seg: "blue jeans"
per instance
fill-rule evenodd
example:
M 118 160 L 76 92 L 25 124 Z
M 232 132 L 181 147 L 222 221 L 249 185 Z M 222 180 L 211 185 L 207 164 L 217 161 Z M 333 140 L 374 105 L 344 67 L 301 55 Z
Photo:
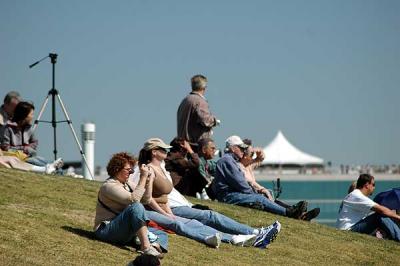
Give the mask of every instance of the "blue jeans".
M 119 214 L 112 220 L 108 224 L 102 223 L 99 228 L 95 232 L 95 236 L 100 240 L 111 243 L 115 244 L 122 245 L 130 244 L 135 236 L 137 231 L 143 226 L 146 226 L 146 224 L 149 220 L 146 215 L 145 210 L 142 204 L 135 202 L 127 207 Z M 167 236 L 165 233 L 159 230 L 153 230 L 152 232 L 156 234 L 159 238 L 157 242 L 166 250 L 168 245 Z
M 172 212 L 177 216 L 183 217 L 189 219 L 193 219 L 198 221 L 206 225 L 216 229 L 222 232 L 230 234 L 242 234 L 246 235 L 249 234 L 253 234 L 255 228 L 252 228 L 247 225 L 242 224 L 232 219 L 217 212 L 209 210 L 202 210 L 189 207 L 185 206 L 177 207 L 172 208 Z
M 217 199 L 223 202 L 236 205 L 255 206 L 253 207 L 259 206 L 264 211 L 270 212 L 272 213 L 281 215 L 286 216 L 286 208 L 283 207 L 271 201 L 263 195 L 254 193 L 252 194 L 248 194 L 236 192 L 230 192 L 223 197 L 219 199 Z
M 372 233 L 378 228 L 384 230 L 390 237 L 392 239 L 396 241 L 400 242 L 400 228 L 391 218 L 375 213 L 366 217 L 358 222 L 349 229 L 352 231 L 366 234 L 370 234 Z
M 38 166 L 45 166 L 49 163 L 51 162 L 42 157 L 38 156 L 34 156 L 32 157 L 28 157 L 25 161 L 25 162 Z
M 164 228 L 172 231 L 179 235 L 195 240 L 199 242 L 205 243 L 205 239 L 209 236 L 215 235 L 216 233 L 220 233 L 221 237 L 221 241 L 229 243 L 232 239 L 232 235 L 221 232 L 215 229 L 203 224 L 196 220 L 183 218 L 177 215 L 175 220 L 157 212 L 153 211 L 146 210 L 146 214 L 148 218 Z

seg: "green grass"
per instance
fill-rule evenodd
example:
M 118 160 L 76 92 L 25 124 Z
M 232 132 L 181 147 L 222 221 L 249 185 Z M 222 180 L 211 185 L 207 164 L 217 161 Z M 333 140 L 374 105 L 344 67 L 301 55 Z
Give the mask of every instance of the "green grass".
M 48 176 L 0 168 L 0 265 L 124 265 L 137 255 L 131 247 L 119 247 L 98 241 L 92 238 L 92 228 L 98 189 L 101 183 L 64 177 Z M 275 242 L 266 250 L 238 247 L 224 244 L 218 249 L 213 249 L 192 240 L 175 235 L 169 235 L 169 252 L 162 261 L 162 265 L 325 265 L 329 264 L 362 265 L 399 265 L 400 246 L 397 242 L 379 240 L 369 236 L 346 232 L 342 232 L 326 226 L 294 220 L 254 210 L 213 202 L 206 202 L 211 208 L 252 226 L 265 226 L 277 219 L 282 223 L 282 230 Z M 192 198 L 192 202 L 200 202 Z

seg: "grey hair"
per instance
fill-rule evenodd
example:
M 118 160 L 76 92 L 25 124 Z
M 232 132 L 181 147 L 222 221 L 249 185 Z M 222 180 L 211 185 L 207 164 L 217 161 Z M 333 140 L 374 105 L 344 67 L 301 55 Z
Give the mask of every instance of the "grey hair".
M 193 91 L 198 91 L 203 89 L 206 88 L 207 84 L 207 78 L 205 76 L 201 75 L 196 75 L 191 78 L 191 86 Z

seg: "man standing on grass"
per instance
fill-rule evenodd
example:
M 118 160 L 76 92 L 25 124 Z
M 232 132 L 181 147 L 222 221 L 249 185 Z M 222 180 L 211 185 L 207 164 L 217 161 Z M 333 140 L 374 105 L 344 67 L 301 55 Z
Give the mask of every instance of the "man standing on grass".
M 400 242 L 400 229 L 398 224 L 400 221 L 400 216 L 391 210 L 379 204 L 367 197 L 373 194 L 375 187 L 375 182 L 374 177 L 368 174 L 361 174 L 357 180 L 356 189 L 355 189 L 345 197 L 340 207 L 336 225 L 338 229 L 352 231 L 367 234 L 372 234 L 377 229 L 384 231 L 390 239 Z
M 212 133 L 212 128 L 218 125 L 221 122 L 210 112 L 209 107 L 204 95 L 207 87 L 207 78 L 202 75 L 194 75 L 191 79 L 192 92 L 182 100 L 178 108 L 177 115 L 177 136 L 189 142 L 197 153 L 197 144 L 200 139 L 207 137 L 211 137 Z

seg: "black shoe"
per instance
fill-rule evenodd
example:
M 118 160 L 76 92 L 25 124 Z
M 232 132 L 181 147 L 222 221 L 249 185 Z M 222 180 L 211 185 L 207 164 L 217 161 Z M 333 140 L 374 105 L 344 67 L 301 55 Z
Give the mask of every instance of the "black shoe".
M 308 203 L 305 201 L 301 201 L 296 204 L 290 207 L 286 208 L 286 215 L 291 218 L 297 219 L 301 219 L 300 218 L 305 211 L 306 211 Z
M 305 213 L 301 216 L 301 219 L 306 221 L 310 221 L 318 216 L 320 212 L 320 208 L 315 208 Z
M 299 202 L 293 205 L 292 207 L 296 208 L 294 209 L 298 208 L 302 208 L 302 211 L 305 212 L 307 211 L 308 206 L 308 202 L 306 201 L 299 201 Z

